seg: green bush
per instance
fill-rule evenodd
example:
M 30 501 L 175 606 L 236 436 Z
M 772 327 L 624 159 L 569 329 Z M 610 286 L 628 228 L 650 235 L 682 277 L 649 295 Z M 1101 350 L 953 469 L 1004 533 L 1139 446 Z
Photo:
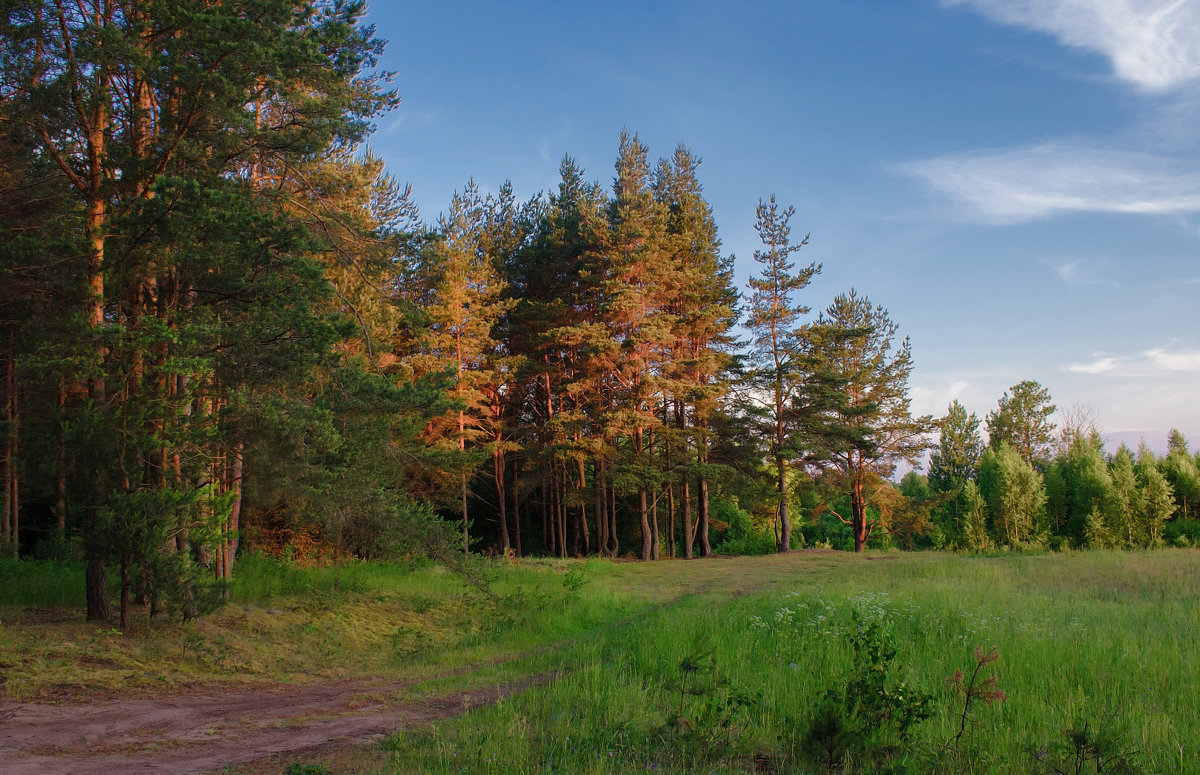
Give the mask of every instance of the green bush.
M 710 520 L 713 530 L 713 536 L 719 541 L 742 539 L 754 535 L 757 531 L 750 515 L 739 507 L 736 503 L 722 499 L 714 498 L 710 504 Z
M 1184 546 L 1195 546 L 1200 545 L 1200 519 L 1175 519 L 1165 524 L 1162 529 L 1162 539 L 1167 545 Z
M 82 563 L 10 558 L 0 558 L 0 605 L 51 607 L 82 605 L 85 599 L 84 590 L 84 568 Z
M 714 527 L 712 535 L 713 541 L 713 551 L 718 554 L 737 556 L 765 555 L 776 552 L 776 540 L 771 531 L 755 524 L 751 515 L 742 509 L 735 503 L 729 501 L 714 499 L 711 508 L 710 517 Z M 802 548 L 805 544 L 805 537 L 797 525 L 792 531 L 791 549 Z
M 753 534 L 737 538 L 729 538 L 722 540 L 713 547 L 714 553 L 724 555 L 741 556 L 764 555 L 776 552 L 776 543 L 773 536 L 765 534 Z

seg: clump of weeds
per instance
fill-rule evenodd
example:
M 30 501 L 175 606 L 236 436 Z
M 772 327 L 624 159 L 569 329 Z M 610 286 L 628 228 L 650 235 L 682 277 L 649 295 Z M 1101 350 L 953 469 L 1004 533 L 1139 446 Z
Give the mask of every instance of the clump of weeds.
M 827 689 L 808 724 L 801 726 L 802 731 L 796 743 L 803 758 L 831 773 L 845 772 L 856 763 L 870 762 L 875 771 L 904 771 L 903 752 L 914 726 L 931 715 L 932 696 L 905 678 L 897 678 L 896 655 L 890 623 L 885 619 L 865 618 L 857 610 L 852 612 L 853 631 L 847 636 L 853 651 L 852 669 L 843 686 Z
M 1116 713 L 1112 712 L 1103 715 L 1097 724 L 1087 720 L 1078 721 L 1063 731 L 1062 735 L 1051 743 L 1031 752 L 1037 771 L 1054 775 L 1131 775 L 1143 771 L 1134 764 L 1139 751 L 1131 747 L 1127 740 L 1127 732 Z
M 711 651 L 702 650 L 688 655 L 678 663 L 679 679 L 667 687 L 678 690 L 677 698 L 672 694 L 672 703 L 661 731 L 664 740 L 676 746 L 678 755 L 694 764 L 706 763 L 736 755 L 747 727 L 750 709 L 761 700 L 761 693 L 753 694 L 738 690 L 714 664 Z

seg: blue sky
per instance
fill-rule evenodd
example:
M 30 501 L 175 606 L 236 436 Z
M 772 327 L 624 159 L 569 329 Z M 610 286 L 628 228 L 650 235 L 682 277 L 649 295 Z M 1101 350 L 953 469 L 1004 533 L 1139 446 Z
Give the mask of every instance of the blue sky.
M 431 221 L 471 176 L 488 192 L 510 179 L 522 198 L 556 187 L 562 155 L 572 154 L 592 179 L 610 183 L 621 128 L 637 131 L 656 159 L 683 143 L 705 160 L 699 172 L 741 287 L 755 268 L 754 205 L 771 194 L 796 208 L 792 232 L 813 234 L 804 256 L 825 266 L 806 294 L 815 310 L 852 286 L 887 308 L 911 341 L 916 365 L 911 381 L 914 410 L 940 415 L 953 397 L 983 418 L 1010 385 L 1032 378 L 1047 386 L 1060 409 L 1087 406 L 1109 437 L 1164 449 L 1167 429 L 1177 427 L 1200 446 L 1200 336 L 1195 303 L 1200 287 L 1200 0 L 798 0 L 794 2 L 481 2 L 391 3 L 375 0 L 370 18 L 389 45 L 382 66 L 394 72 L 403 105 L 381 120 L 370 145 L 399 180 L 411 182 L 425 218 Z

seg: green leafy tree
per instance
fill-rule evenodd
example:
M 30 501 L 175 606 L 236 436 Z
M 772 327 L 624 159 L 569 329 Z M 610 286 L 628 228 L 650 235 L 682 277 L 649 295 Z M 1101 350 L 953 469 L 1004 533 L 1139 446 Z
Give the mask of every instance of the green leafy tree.
M 1109 467 L 1109 472 L 1112 484 L 1110 493 L 1112 501 L 1111 508 L 1113 534 L 1117 542 L 1128 548 L 1133 548 L 1146 541 L 1147 537 L 1144 533 L 1141 515 L 1143 511 L 1143 494 L 1138 482 L 1133 453 L 1128 447 L 1122 444 L 1115 454 Z
M 969 551 L 976 552 L 986 550 L 991 542 L 988 528 L 989 516 L 988 506 L 975 481 L 969 480 L 963 484 L 962 499 L 962 516 L 959 528 L 959 537 L 960 545 Z
M 1160 469 L 1171 487 L 1178 506 L 1177 513 L 1180 518 L 1195 519 L 1200 510 L 1200 468 L 1189 452 L 1186 438 L 1176 429 L 1172 429 L 1168 439 L 1168 453 L 1161 463 Z
M 1140 472 L 1142 487 L 1142 513 L 1144 529 L 1151 547 L 1159 543 L 1162 525 L 1175 513 L 1177 507 L 1172 489 L 1166 478 L 1157 467 L 1143 466 Z
M 979 464 L 978 487 L 989 508 L 992 526 L 998 539 L 1015 548 L 1034 539 L 1046 502 L 1046 498 L 1042 476 L 1033 466 L 1007 444 L 1002 444 L 999 449 L 989 449 L 982 456 Z
M 1116 504 L 1112 491 L 1113 484 L 1102 454 L 1102 440 L 1098 433 L 1085 438 L 1077 438 L 1051 464 L 1059 470 L 1063 486 L 1062 507 L 1065 513 L 1056 520 L 1076 542 L 1097 548 L 1102 548 L 1111 543 L 1107 523 L 1112 518 L 1111 510 Z

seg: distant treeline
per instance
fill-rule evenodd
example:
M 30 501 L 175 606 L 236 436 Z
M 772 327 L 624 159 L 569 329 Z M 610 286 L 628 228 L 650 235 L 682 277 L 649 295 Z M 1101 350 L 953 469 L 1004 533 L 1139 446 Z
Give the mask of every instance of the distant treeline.
M 911 504 L 929 504 L 914 511 L 925 545 L 980 551 L 996 547 L 1047 546 L 1051 548 L 1127 548 L 1152 547 L 1170 543 L 1190 545 L 1200 538 L 1197 506 L 1200 501 L 1200 453 L 1193 456 L 1183 435 L 1174 429 L 1169 433 L 1167 455 L 1159 457 L 1143 442 L 1135 452 L 1123 444 L 1111 455 L 1105 453 L 1097 421 L 1086 408 L 1068 409 L 1058 430 L 1049 420 L 1055 409 L 1046 390 L 1033 380 L 1015 384 L 986 418 L 989 443 L 985 446 L 979 435 L 979 419 L 954 401 L 941 421 L 940 441 L 932 453 L 927 477 L 909 472 L 899 486 Z M 1166 525 L 1174 519 L 1174 531 Z

